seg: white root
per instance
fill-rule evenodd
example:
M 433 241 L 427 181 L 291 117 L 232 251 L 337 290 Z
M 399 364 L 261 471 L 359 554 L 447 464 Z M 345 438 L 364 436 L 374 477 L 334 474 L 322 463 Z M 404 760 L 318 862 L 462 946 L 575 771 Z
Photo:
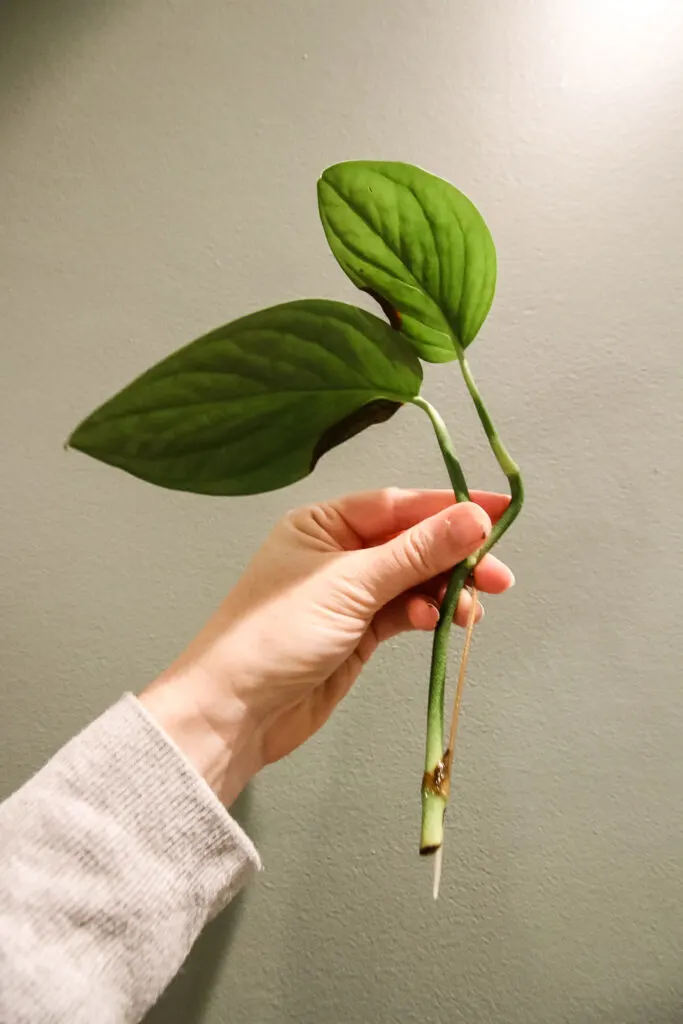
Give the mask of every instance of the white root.
M 434 855 L 433 890 L 433 898 L 435 901 L 438 899 L 440 887 L 442 870 L 443 856 L 443 843 L 437 850 Z

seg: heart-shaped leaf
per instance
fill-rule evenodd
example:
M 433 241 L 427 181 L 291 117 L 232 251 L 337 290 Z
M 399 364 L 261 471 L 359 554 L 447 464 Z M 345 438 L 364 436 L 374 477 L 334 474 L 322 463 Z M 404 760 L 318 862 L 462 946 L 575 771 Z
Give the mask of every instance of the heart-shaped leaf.
M 358 308 L 325 300 L 304 300 L 269 308 L 234 321 L 189 344 L 148 371 L 89 416 L 73 433 L 68 445 L 152 483 L 172 489 L 219 495 L 258 493 L 285 486 L 306 476 L 326 451 L 374 423 L 387 418 L 418 394 L 422 377 L 420 364 L 408 342 L 381 320 Z
M 450 184 L 412 165 L 392 162 L 353 161 L 334 165 L 324 172 L 318 184 L 319 208 L 323 226 L 334 256 L 353 283 L 381 301 L 383 308 L 397 311 L 403 333 L 411 340 L 421 358 L 437 363 L 456 358 L 458 345 L 464 348 L 475 338 L 492 304 L 496 280 L 496 257 L 494 245 L 486 224 L 470 200 Z

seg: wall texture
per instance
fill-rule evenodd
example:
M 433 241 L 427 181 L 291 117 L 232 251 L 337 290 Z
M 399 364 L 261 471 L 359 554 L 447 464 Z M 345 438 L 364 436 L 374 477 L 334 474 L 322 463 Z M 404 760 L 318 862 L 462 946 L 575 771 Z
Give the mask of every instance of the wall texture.
M 510 596 L 492 601 L 477 639 L 461 734 L 441 901 L 431 903 L 427 868 L 416 856 L 428 640 L 410 637 L 387 648 L 322 735 L 258 780 L 239 810 L 268 867 L 261 880 L 205 934 L 183 974 L 150 1017 L 154 1024 L 317 1022 L 670 1024 L 683 1018 L 683 691 L 681 684 L 681 239 L 683 231 L 683 13 L 677 0 L 487 0 L 99 0 L 5 0 L 0 7 L 0 234 L 1 256 L 0 433 L 0 787 L 7 794 L 69 736 L 127 688 L 139 688 L 173 656 L 212 609 L 274 519 L 294 503 L 379 483 L 439 485 L 445 478 L 426 420 L 410 412 L 328 456 L 308 482 L 264 498 L 223 501 L 163 493 L 60 448 L 76 419 L 138 371 L 206 328 L 262 305 L 308 294 L 357 299 L 327 251 L 315 207 L 315 177 L 326 164 L 353 157 L 404 158 L 447 176 L 472 196 L 492 227 L 500 255 L 500 284 L 494 311 L 472 353 L 474 368 L 506 442 L 527 473 L 528 509 L 504 549 L 519 582 Z M 457 429 L 470 477 L 490 486 L 498 481 L 453 369 L 428 373 L 427 392 Z

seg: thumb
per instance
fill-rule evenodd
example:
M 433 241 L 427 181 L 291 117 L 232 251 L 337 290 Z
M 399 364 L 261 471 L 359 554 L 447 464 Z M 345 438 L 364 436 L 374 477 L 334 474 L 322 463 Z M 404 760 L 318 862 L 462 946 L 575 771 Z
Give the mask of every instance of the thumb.
M 491 530 L 491 520 L 485 511 L 475 503 L 465 502 L 451 507 L 436 515 L 426 519 L 385 543 L 362 552 L 363 583 L 380 608 L 402 593 L 448 570 L 473 553 L 481 546 Z

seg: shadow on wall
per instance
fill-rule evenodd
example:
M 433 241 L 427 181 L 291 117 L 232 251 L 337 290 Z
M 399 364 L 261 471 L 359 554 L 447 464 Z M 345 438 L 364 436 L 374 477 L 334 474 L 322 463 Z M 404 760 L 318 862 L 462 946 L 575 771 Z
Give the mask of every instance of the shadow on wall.
M 106 20 L 116 9 L 126 5 L 126 0 L 99 0 L 98 4 L 89 0 L 37 0 L 0 0 L 0 38 L 6 44 L 0 64 L 0 88 L 4 97 L 30 79 L 34 73 L 41 72 L 55 54 L 59 54 L 75 42 L 96 23 Z M 21 95 L 16 95 L 16 101 L 21 109 Z
M 206 1019 L 213 990 L 237 933 L 243 906 L 243 899 L 240 895 L 213 921 L 203 931 L 180 971 L 156 1004 L 145 1018 L 143 1024 L 201 1024 Z M 251 837 L 255 830 L 250 818 L 251 797 L 246 789 L 233 808 L 235 817 Z

